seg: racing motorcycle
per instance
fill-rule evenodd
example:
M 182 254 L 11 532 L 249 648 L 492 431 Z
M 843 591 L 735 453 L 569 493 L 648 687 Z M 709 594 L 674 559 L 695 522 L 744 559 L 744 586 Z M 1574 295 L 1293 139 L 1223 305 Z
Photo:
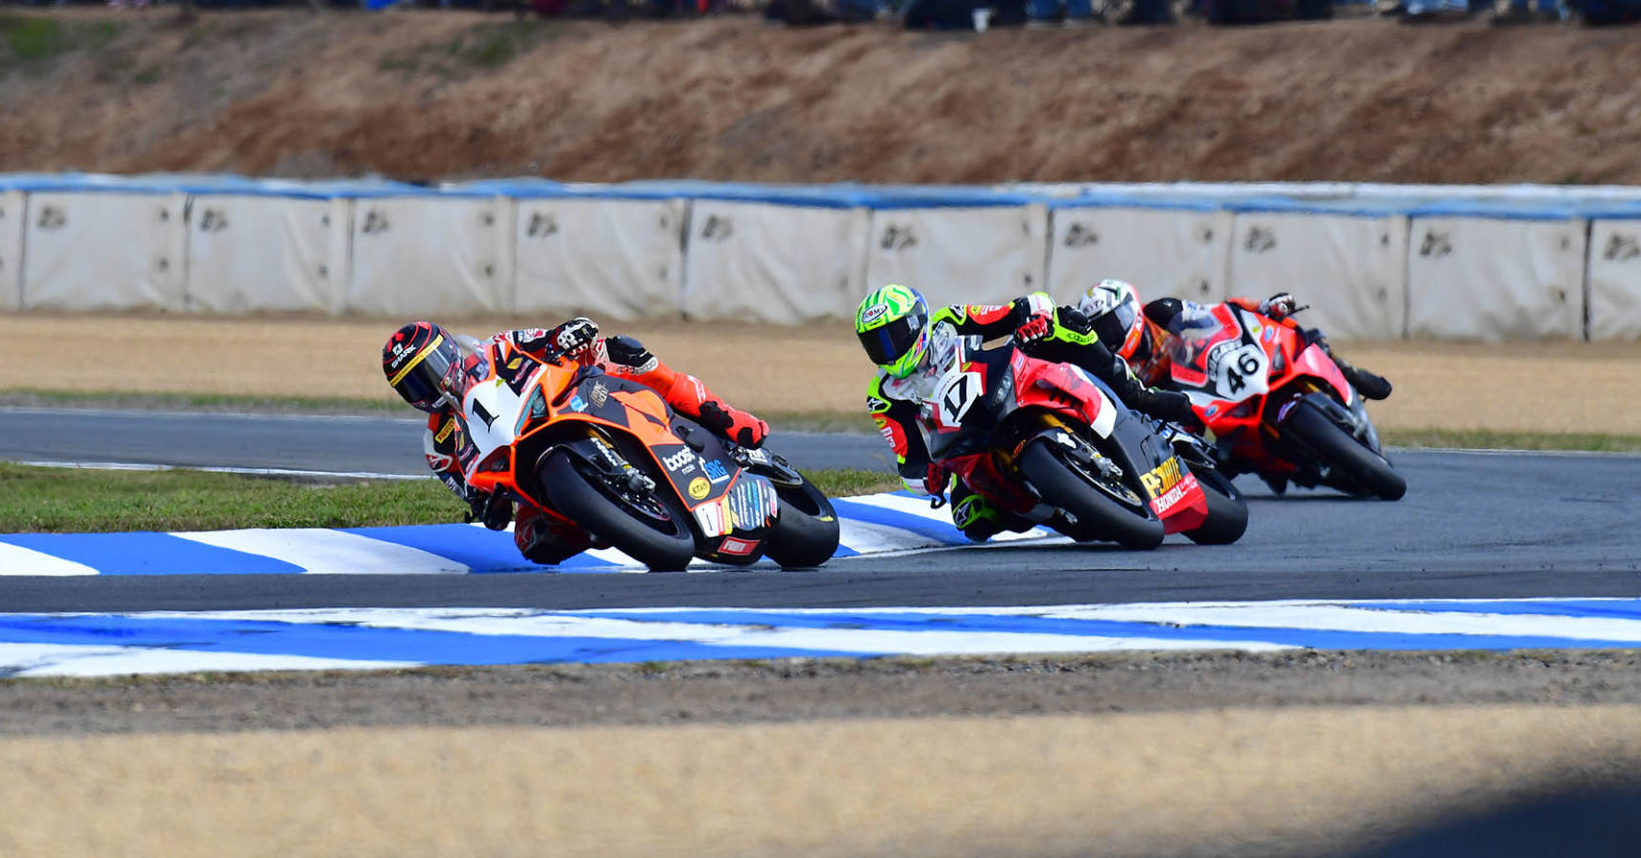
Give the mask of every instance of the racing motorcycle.
M 1216 469 L 1203 442 L 1172 424 L 1153 423 L 1126 408 L 1105 384 L 1078 366 L 1033 358 L 1009 340 L 989 348 L 979 338 L 959 336 L 950 325 L 938 323 L 930 330 L 931 370 L 924 378 L 922 420 L 931 457 L 999 508 L 1027 522 L 1045 525 L 1079 541 L 1106 540 L 1137 549 L 1155 549 L 1168 533 L 1182 533 L 1198 543 L 1232 543 L 1242 535 L 1247 525 L 1247 507 L 1240 493 Z
M 558 512 L 655 571 L 681 570 L 694 557 L 730 565 L 748 565 L 766 556 L 783 567 L 816 567 L 836 553 L 840 527 L 829 499 L 780 456 L 726 441 L 671 408 L 655 390 L 593 367 L 539 360 L 502 342 L 482 348 L 465 362 L 467 378 L 458 409 L 470 443 L 461 463 L 469 485 Z
M 1194 411 L 1216 439 L 1215 458 L 1228 473 L 1254 472 L 1280 492 L 1291 482 L 1308 488 L 1323 485 L 1354 495 L 1374 495 L 1387 500 L 1400 499 L 1407 485 L 1385 456 L 1362 399 L 1325 350 L 1296 329 L 1234 304 L 1190 306 L 1170 322 L 1167 350 L 1172 363 L 1172 384 L 1191 397 Z

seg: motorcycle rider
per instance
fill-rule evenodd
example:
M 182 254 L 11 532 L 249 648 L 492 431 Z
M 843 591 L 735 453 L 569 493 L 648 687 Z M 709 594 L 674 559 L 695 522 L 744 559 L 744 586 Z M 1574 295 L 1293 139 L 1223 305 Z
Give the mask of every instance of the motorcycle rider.
M 1168 349 L 1176 335 L 1170 331 L 1170 324 L 1182 314 L 1203 306 L 1171 297 L 1156 299 L 1141 307 L 1137 294 L 1129 283 L 1107 280 L 1094 285 L 1079 300 L 1077 307 L 1086 323 L 1086 328 L 1079 319 L 1069 325 L 1085 333 L 1093 332 L 1112 350 L 1127 360 L 1147 384 L 1165 385 L 1170 383 L 1172 365 Z M 1280 292 L 1262 301 L 1244 297 L 1230 298 L 1227 303 L 1261 314 L 1296 331 L 1305 342 L 1319 346 L 1336 364 L 1345 378 L 1366 400 L 1384 400 L 1394 389 L 1388 379 L 1353 364 L 1335 354 L 1320 328 L 1303 328 L 1293 316 L 1302 309 L 1290 293 Z
M 383 348 L 383 371 L 390 385 L 412 406 L 429 414 L 423 447 L 428 465 L 450 490 L 469 505 L 468 521 L 478 520 L 491 530 L 503 530 L 515 516 L 511 499 L 475 489 L 465 482 L 463 464 L 476 454 L 457 415 L 460 397 L 470 378 L 484 378 L 496 349 L 507 345 L 545 362 L 572 362 L 643 384 L 657 391 L 669 405 L 719 435 L 747 447 L 760 447 L 769 432 L 766 422 L 727 403 L 695 377 L 667 366 L 635 339 L 627 336 L 600 337 L 596 323 L 579 316 L 550 329 L 528 329 L 499 332 L 486 341 L 459 336 L 430 321 L 416 321 L 399 328 Z M 536 563 L 555 564 L 596 545 L 593 537 L 576 523 L 553 511 L 520 503 L 514 528 L 516 545 L 524 557 Z
M 867 409 L 896 456 L 899 475 L 908 490 L 942 499 L 953 476 L 931 459 L 917 419 L 923 406 L 918 377 L 938 370 L 927 365 L 930 329 L 938 322 L 948 322 L 959 335 L 977 335 L 987 338 L 1010 336 L 1024 349 L 1047 359 L 1072 361 L 1106 382 L 1128 406 L 1167 420 L 1194 420 L 1187 397 L 1178 392 L 1147 389 L 1096 337 L 1063 331 L 1056 319 L 1062 312 L 1045 293 L 1033 293 L 1000 305 L 950 305 L 930 312 L 926 299 L 915 288 L 891 283 L 866 295 L 856 310 L 856 334 L 869 358 L 878 366 L 866 398 Z M 1004 529 L 1023 531 L 1033 523 L 1000 509 L 957 479 L 951 491 L 953 523 L 973 541 L 984 541 Z

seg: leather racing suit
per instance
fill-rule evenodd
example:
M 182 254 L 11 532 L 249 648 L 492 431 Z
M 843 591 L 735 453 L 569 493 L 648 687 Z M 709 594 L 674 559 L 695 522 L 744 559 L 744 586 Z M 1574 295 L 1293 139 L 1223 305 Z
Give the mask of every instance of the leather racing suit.
M 987 339 L 1012 335 L 1027 353 L 1043 359 L 1074 363 L 1104 381 L 1130 406 L 1166 419 L 1189 417 L 1189 400 L 1180 393 L 1150 391 L 1140 385 L 1123 361 L 1113 355 L 1097 337 L 1062 325 L 1059 318 L 1079 314 L 1073 307 L 1057 307 L 1046 293 L 1036 292 L 1002 305 L 967 304 L 941 307 L 930 314 L 927 328 L 945 321 L 961 336 L 977 335 Z M 942 495 L 951 476 L 931 460 L 920 423 L 924 405 L 915 376 L 900 380 L 880 370 L 870 383 L 865 405 L 885 440 L 894 451 L 899 475 L 906 489 L 921 494 Z M 1004 529 L 1022 531 L 1033 526 L 1031 522 L 1000 509 L 957 479 L 951 491 L 953 523 L 973 541 L 984 541 Z M 931 369 L 920 366 L 918 374 Z
M 583 366 L 597 366 L 609 374 L 629 379 L 656 390 L 671 407 L 700 423 L 709 430 L 750 448 L 760 446 L 769 432 L 766 422 L 728 404 L 692 375 L 672 369 L 647 350 L 637 339 L 624 336 L 599 337 L 595 323 L 578 317 L 551 329 L 524 329 L 497 333 L 482 345 L 493 361 L 496 347 L 506 345 L 542 360 L 552 362 L 572 361 Z M 470 506 L 469 521 L 479 520 L 492 530 L 504 529 L 514 516 L 512 501 L 472 488 L 464 479 L 463 458 L 474 449 L 467 439 L 461 421 L 448 406 L 429 415 L 423 444 L 427 465 L 450 490 Z M 554 511 L 519 503 L 514 524 L 515 543 L 525 559 L 544 564 L 555 564 L 591 547 L 606 547 L 579 525 Z

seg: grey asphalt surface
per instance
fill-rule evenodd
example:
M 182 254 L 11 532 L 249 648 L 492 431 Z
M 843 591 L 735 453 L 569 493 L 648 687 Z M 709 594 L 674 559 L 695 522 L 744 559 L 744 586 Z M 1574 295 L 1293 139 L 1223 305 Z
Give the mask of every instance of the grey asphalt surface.
M 0 461 L 104 462 L 192 467 L 233 467 L 334 472 L 362 472 L 412 476 L 428 476 L 422 453 L 423 420 L 407 418 L 11 408 L 0 408 Z M 877 436 L 788 433 L 777 435 L 771 446 L 800 468 L 887 468 L 889 460 L 883 443 Z
M 1236 545 L 1204 547 L 1174 536 L 1155 552 L 1135 552 L 1099 545 L 990 545 L 916 554 L 836 559 L 814 572 L 734 571 L 685 574 L 532 574 L 468 576 L 181 576 L 7 579 L 0 596 L 1 611 L 118 611 L 380 606 L 385 607 L 489 606 L 563 609 L 678 605 L 764 607 L 1007 605 L 1205 600 L 1637 596 L 1641 589 L 1641 456 L 1397 451 L 1392 456 L 1410 482 L 1407 497 L 1394 503 L 1348 499 L 1329 492 L 1300 490 L 1278 498 L 1252 477 L 1238 479 L 1252 506 L 1249 532 Z M 411 420 L 183 415 L 0 410 L 0 459 L 117 461 L 414 473 L 419 466 L 419 426 Z M 803 467 L 885 467 L 877 437 L 787 435 L 771 443 Z

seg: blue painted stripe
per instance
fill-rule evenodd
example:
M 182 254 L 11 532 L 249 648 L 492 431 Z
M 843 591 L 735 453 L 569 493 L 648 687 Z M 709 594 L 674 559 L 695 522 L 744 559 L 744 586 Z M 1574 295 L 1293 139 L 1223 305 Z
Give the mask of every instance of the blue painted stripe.
M 302 567 L 267 556 L 208 545 L 157 531 L 95 534 L 0 534 L 0 541 L 30 549 L 91 567 L 106 575 L 206 574 L 297 574 L 305 571 Z
M 421 550 L 466 565 L 475 573 L 487 574 L 498 573 L 572 571 L 610 571 L 615 564 L 582 553 L 556 566 L 538 565 L 523 558 L 518 552 L 512 534 L 461 524 L 443 524 L 390 527 L 347 528 L 346 532 Z
M 887 526 L 905 530 L 947 544 L 972 544 L 952 523 L 897 510 L 884 508 L 846 499 L 833 499 L 833 505 L 840 517 L 871 524 Z
M 457 665 L 488 665 L 538 663 L 622 663 L 678 660 L 856 656 L 861 653 L 791 647 L 715 645 L 688 641 L 559 636 L 487 635 L 412 629 L 387 629 L 326 623 L 288 623 L 271 621 L 100 616 L 0 615 L 0 642 L 58 645 L 111 646 L 212 652 Z
M 580 612 L 576 615 L 647 622 L 679 622 L 721 625 L 761 625 L 779 628 L 835 629 L 862 629 L 883 631 L 1042 634 L 1236 643 L 1258 642 L 1323 649 L 1379 649 L 1386 650 L 1562 648 L 1631 648 L 1641 645 L 1641 638 L 1626 640 L 1596 640 L 1553 636 L 1433 634 L 1203 625 L 1180 626 L 1166 623 L 976 614 L 920 614 L 785 613 L 777 611 L 698 610 L 657 613 L 610 611 Z
M 1641 600 L 1629 599 L 1607 600 L 1598 599 L 1582 600 L 1427 600 L 1410 602 L 1392 601 L 1375 601 L 1353 602 L 1348 606 L 1365 609 L 1404 612 L 1451 613 L 1479 613 L 1509 615 L 1536 615 L 1564 617 L 1641 620 Z

